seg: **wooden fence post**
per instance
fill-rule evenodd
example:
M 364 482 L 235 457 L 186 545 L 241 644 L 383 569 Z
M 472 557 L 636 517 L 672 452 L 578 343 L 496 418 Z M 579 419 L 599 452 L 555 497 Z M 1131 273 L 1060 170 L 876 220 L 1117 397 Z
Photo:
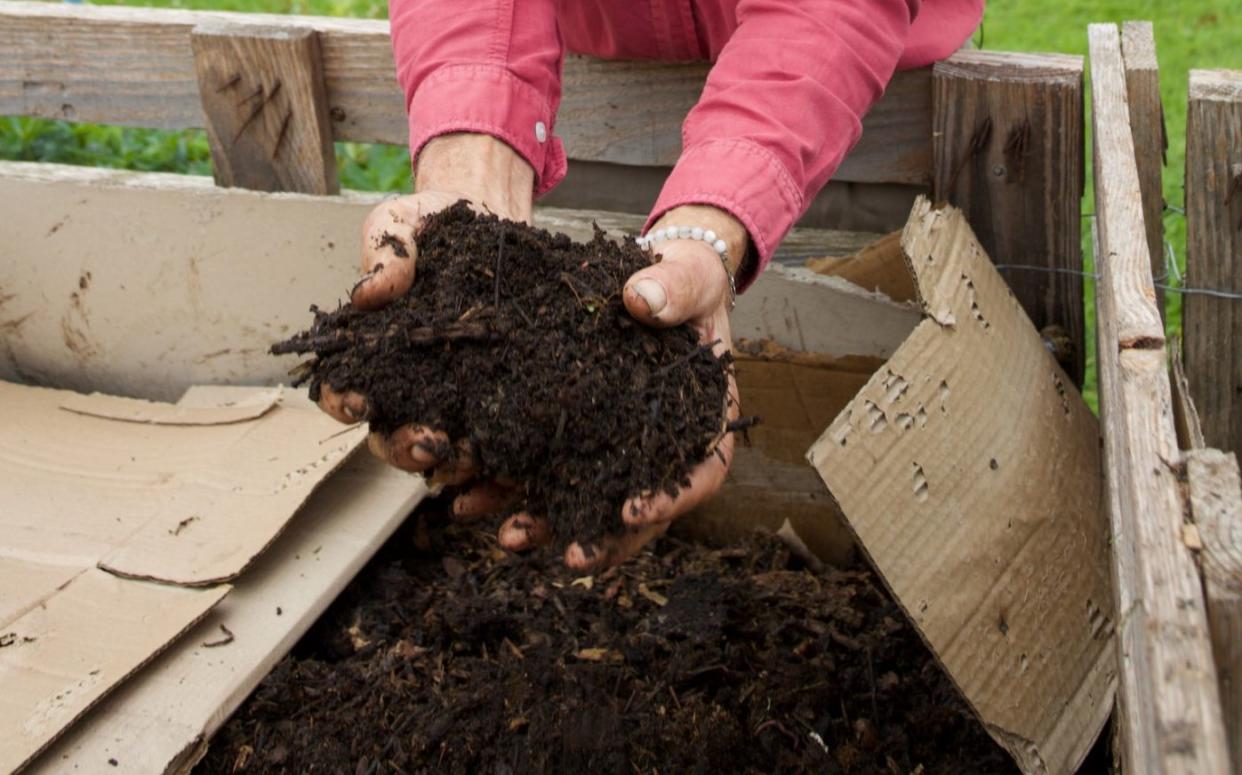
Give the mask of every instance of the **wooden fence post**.
M 1164 262 L 1162 169 L 1167 159 L 1167 138 L 1159 86 L 1158 65 L 1152 23 L 1145 21 L 1130 21 L 1122 24 L 1122 49 L 1133 140 L 1136 156 L 1153 278 L 1162 283 L 1166 273 Z M 1156 287 L 1157 309 L 1164 315 L 1164 292 Z
M 936 64 L 933 77 L 933 163 L 935 200 L 952 203 L 964 211 L 983 247 L 996 263 L 1033 322 L 1049 338 L 1067 336 L 1074 350 L 1065 370 L 1081 385 L 1084 372 L 1083 278 L 1076 273 L 1082 270 L 1081 198 L 1083 191 L 1083 65 L 1081 57 L 1041 55 L 997 57 L 989 52 L 961 52 L 953 61 Z
M 1195 527 L 1202 545 L 1201 561 L 1214 656 L 1218 675 L 1222 706 L 1234 772 L 1242 772 L 1242 488 L 1237 459 L 1233 454 L 1213 449 L 1192 449 L 1186 455 L 1188 496 Z
M 224 23 L 198 26 L 190 34 L 197 76 L 213 161 L 214 176 L 218 185 L 269 191 L 294 191 L 312 194 L 334 194 L 340 191 L 317 31 L 308 29 L 284 28 Z
M 1129 110 L 1120 36 L 1115 24 L 1089 27 L 1096 205 L 1098 354 L 1107 500 L 1112 537 L 1120 677 L 1119 711 L 1123 771 L 1130 773 L 1228 773 L 1228 752 L 1199 569 L 1186 542 L 1179 448 L 1175 430 L 1163 324 L 1156 306 Z
M 1186 286 L 1242 294 L 1242 72 L 1193 70 L 1189 79 L 1185 178 L 1187 229 L 1187 259 Z M 1208 446 L 1242 454 L 1242 337 L 1242 300 L 1217 297 L 1191 292 L 1183 300 L 1183 327 L 1186 372 Z

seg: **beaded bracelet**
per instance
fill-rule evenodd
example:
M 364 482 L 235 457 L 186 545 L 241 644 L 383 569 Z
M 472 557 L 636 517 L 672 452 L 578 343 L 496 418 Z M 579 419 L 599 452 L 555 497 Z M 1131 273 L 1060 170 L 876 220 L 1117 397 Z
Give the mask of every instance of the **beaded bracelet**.
M 717 252 L 720 258 L 728 280 L 730 296 L 729 309 L 732 310 L 735 305 L 737 295 L 735 278 L 729 267 L 727 251 L 727 245 L 724 240 L 719 238 L 713 230 L 686 226 L 669 226 L 636 238 L 636 243 L 643 249 L 653 249 L 656 244 L 670 239 L 687 239 L 706 242 Z

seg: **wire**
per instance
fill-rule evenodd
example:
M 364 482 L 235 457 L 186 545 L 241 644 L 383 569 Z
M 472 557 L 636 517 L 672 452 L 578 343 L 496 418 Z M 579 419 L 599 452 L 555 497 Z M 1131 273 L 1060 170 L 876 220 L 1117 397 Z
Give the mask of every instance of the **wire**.
M 1213 289 L 1174 286 L 1161 283 L 1154 283 L 1154 287 L 1172 293 L 1183 295 L 1199 295 L 1232 300 L 1242 300 L 1242 293 Z M 1075 275 L 1095 280 L 1099 280 L 1099 274 L 1066 268 L 1044 267 L 1010 264 L 999 264 L 994 267 L 999 270 L 1016 270 Z

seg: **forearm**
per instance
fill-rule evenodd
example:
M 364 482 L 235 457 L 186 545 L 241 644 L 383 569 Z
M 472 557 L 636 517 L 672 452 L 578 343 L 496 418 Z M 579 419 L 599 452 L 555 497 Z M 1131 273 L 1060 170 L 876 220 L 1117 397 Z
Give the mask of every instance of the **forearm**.
M 736 276 L 740 291 L 753 279 L 815 194 L 822 188 L 861 133 L 861 118 L 882 94 L 901 53 L 920 0 L 807 0 L 803 2 L 762 2 L 743 0 L 737 7 L 739 23 L 711 71 L 701 99 L 688 116 L 683 129 L 684 151 L 661 193 L 653 215 L 663 222 L 665 211 L 689 204 L 708 204 L 725 211 L 744 225 L 759 259 Z
M 423 146 L 415 161 L 414 191 L 446 191 L 460 194 L 493 213 L 512 220 L 529 222 L 531 218 L 535 181 L 534 170 L 526 160 L 506 143 L 489 135 L 468 133 L 454 133 L 437 136 Z
M 560 98 L 560 73 L 563 51 L 557 30 L 554 0 L 390 0 L 390 22 L 396 73 L 406 95 L 411 155 L 418 161 L 433 142 L 448 135 L 487 136 L 503 141 L 504 149 L 478 140 L 442 143 L 434 158 L 446 153 L 459 164 L 477 164 L 485 170 L 495 165 L 508 174 L 512 168 L 506 149 L 514 151 L 530 169 L 534 193 L 544 193 L 564 176 L 566 166 L 563 148 L 553 129 Z M 505 179 L 506 196 L 521 201 L 526 176 L 519 172 Z M 439 163 L 436 159 L 416 162 L 424 182 L 438 179 Z

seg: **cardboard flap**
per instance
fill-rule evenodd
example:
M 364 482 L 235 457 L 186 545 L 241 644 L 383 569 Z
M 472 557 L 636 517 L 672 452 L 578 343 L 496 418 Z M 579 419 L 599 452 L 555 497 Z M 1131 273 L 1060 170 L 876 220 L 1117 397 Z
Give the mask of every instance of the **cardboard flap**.
M 215 406 L 188 406 L 181 403 L 174 404 L 95 393 L 89 395 L 71 394 L 64 399 L 61 409 L 88 416 L 129 422 L 165 425 L 212 425 L 236 423 L 256 419 L 275 407 L 281 398 L 282 388 L 248 391 L 244 397 Z
M 993 737 L 1029 772 L 1072 772 L 1085 756 L 1111 710 L 1116 677 L 1106 521 L 1102 511 L 1098 425 L 983 252 L 961 213 L 951 208 L 936 210 L 921 198 L 901 239 L 927 317 L 822 435 L 808 454 L 865 552 Z
M 48 565 L 87 567 L 97 564 L 122 575 L 190 585 L 208 584 L 235 577 L 277 535 L 317 485 L 365 439 L 365 427 L 345 428 L 311 406 L 294 402 L 274 406 L 250 421 L 219 424 L 174 425 L 116 420 L 61 410 L 62 405 L 83 405 L 72 393 L 0 383 L 0 556 Z M 233 405 L 254 412 L 272 399 L 273 390 L 252 390 L 228 396 Z M 87 406 L 108 411 L 111 402 L 88 400 Z M 213 412 L 223 406 L 218 401 L 202 411 Z
M 228 586 L 201 590 L 125 581 L 97 569 L 89 569 L 69 582 L 58 594 L 3 627 L 0 637 L 0 733 L 0 772 L 14 771 L 34 757 L 117 684 L 148 661 L 202 617 L 228 593 Z

